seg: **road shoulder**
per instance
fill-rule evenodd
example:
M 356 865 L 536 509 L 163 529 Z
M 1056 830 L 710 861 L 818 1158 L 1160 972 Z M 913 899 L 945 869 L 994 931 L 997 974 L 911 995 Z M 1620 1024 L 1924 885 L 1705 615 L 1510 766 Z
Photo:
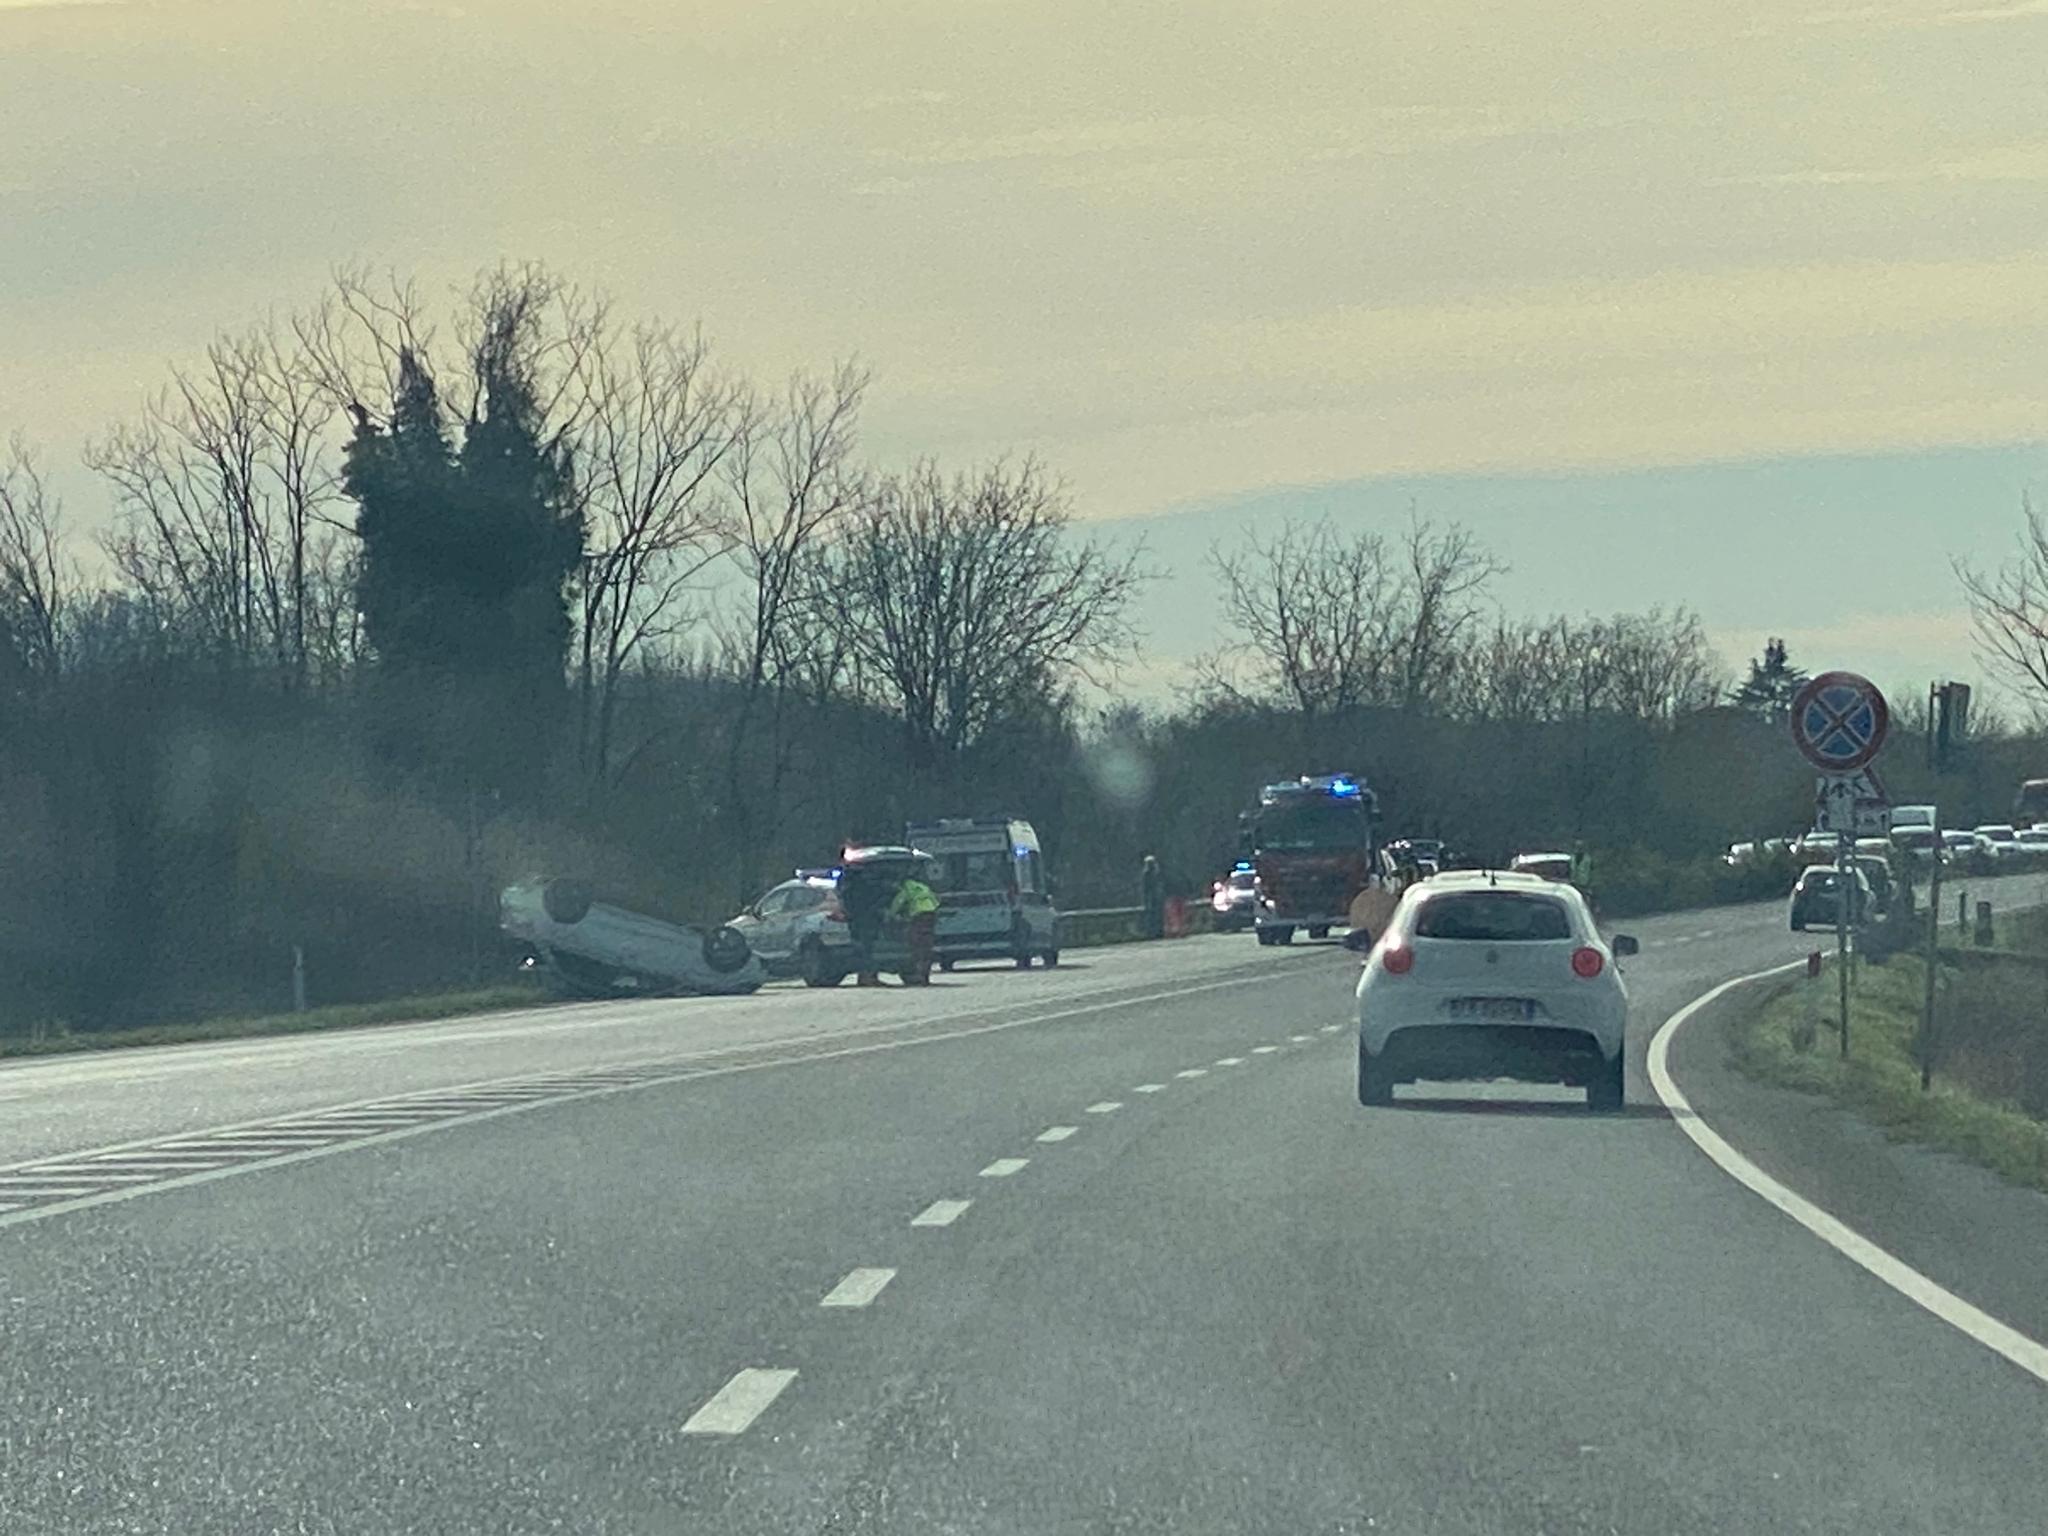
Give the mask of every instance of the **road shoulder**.
M 2037 1341 L 2048 1337 L 2048 1211 L 2048 1197 L 2011 1184 L 1954 1156 L 1887 1139 L 1882 1132 L 1822 1098 L 1758 1083 L 1742 1075 L 1733 1063 L 1732 1028 L 1771 995 L 1771 982 L 1735 988 L 1700 1011 L 1676 1032 L 1669 1045 L 1669 1073 L 1704 1122 L 1764 1172 L 1896 1258 L 1961 1298 Z

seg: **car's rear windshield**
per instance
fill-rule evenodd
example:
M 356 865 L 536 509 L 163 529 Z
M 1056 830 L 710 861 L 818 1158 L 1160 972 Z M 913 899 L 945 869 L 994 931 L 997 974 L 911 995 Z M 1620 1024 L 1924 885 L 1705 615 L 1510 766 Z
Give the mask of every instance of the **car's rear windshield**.
M 1894 834 L 1894 841 L 1900 846 L 1911 849 L 1929 848 L 1935 841 L 1935 834 L 1931 830 L 1905 831 Z
M 1572 936 L 1566 908 L 1558 901 L 1538 896 L 1492 891 L 1436 895 L 1424 903 L 1413 930 L 1417 938 L 1507 942 L 1564 940 Z

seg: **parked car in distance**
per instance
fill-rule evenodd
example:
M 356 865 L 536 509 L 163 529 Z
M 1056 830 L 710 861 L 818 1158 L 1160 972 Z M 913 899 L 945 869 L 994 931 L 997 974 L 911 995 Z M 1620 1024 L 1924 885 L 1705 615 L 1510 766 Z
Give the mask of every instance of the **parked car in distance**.
M 1527 852 L 1514 855 L 1510 863 L 1510 872 L 1532 874 L 1549 881 L 1570 883 L 1573 872 L 1573 861 L 1570 854 L 1556 852 Z
M 1890 816 L 1891 826 L 1894 832 L 1908 828 L 1934 829 L 1938 823 L 1938 809 L 1934 804 L 1894 805 Z
M 728 924 L 741 931 L 771 977 L 800 977 L 811 986 L 836 986 L 852 969 L 851 937 L 837 891 L 836 869 L 798 869 L 793 878 L 769 889 Z
M 1213 883 L 1211 901 L 1216 929 L 1221 932 L 1237 932 L 1249 929 L 1255 925 L 1257 896 L 1255 871 L 1247 865 L 1239 865 L 1223 878 Z
M 1978 849 L 1992 865 L 2009 864 L 2024 857 L 2024 850 L 2018 841 L 2015 827 L 2010 824 L 1981 824 L 1971 830 Z
M 1863 923 L 1874 911 L 1874 896 L 1867 877 L 1860 869 L 1844 874 L 1833 867 L 1813 866 L 1802 871 L 1791 892 L 1789 904 L 1789 926 L 1794 931 L 1803 931 L 1813 924 L 1836 925 L 1839 919 L 1839 905 L 1846 882 L 1850 892 L 1848 917 L 1852 926 Z
M 1896 853 L 1918 865 L 1931 865 L 1941 845 L 1941 839 L 1933 828 L 1921 826 L 1895 827 L 1888 840 L 1891 847 Z
M 1840 838 L 1835 833 L 1812 829 L 1801 835 L 1792 845 L 1792 854 L 1795 862 L 1804 865 L 1813 865 L 1825 862 L 1833 863 L 1839 858 Z
M 1722 857 L 1722 862 L 1732 867 L 1736 867 L 1754 860 L 1758 855 L 1758 845 L 1753 842 L 1739 842 L 1730 845 L 1727 851 Z
M 1873 899 L 1872 913 L 1882 917 L 1890 912 L 1899 889 L 1888 860 L 1881 853 L 1859 852 L 1854 855 L 1854 863 L 1871 888 Z
M 2031 827 L 2018 830 L 2015 838 L 2025 856 L 2031 860 L 2038 860 L 2048 856 L 2048 828 L 2038 827 Z

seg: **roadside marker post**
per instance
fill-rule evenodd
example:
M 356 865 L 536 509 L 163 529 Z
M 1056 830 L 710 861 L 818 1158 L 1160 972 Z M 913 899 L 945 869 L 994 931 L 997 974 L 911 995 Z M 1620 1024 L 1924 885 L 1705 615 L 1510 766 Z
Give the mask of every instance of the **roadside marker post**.
M 1827 671 L 1813 678 L 1794 697 L 1789 724 L 1796 748 L 1821 774 L 1816 787 L 1816 828 L 1837 834 L 1837 939 L 1840 1054 L 1849 1055 L 1850 1013 L 1851 904 L 1859 875 L 1854 858 L 1854 839 L 1859 835 L 1882 835 L 1889 830 L 1888 796 L 1871 765 L 1883 746 L 1889 726 L 1889 708 L 1880 690 L 1866 678 L 1843 671 Z

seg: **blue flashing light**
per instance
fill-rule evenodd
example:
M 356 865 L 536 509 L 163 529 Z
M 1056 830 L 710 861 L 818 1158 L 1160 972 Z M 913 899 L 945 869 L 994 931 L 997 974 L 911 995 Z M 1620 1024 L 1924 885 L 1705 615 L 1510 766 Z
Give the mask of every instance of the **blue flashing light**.
M 1330 786 L 1330 794 L 1339 797 L 1357 797 L 1361 794 L 1360 786 L 1356 782 L 1340 777 L 1332 780 Z
M 1254 867 L 1250 861 L 1240 860 L 1233 865 L 1233 872 L 1244 872 L 1251 871 Z

